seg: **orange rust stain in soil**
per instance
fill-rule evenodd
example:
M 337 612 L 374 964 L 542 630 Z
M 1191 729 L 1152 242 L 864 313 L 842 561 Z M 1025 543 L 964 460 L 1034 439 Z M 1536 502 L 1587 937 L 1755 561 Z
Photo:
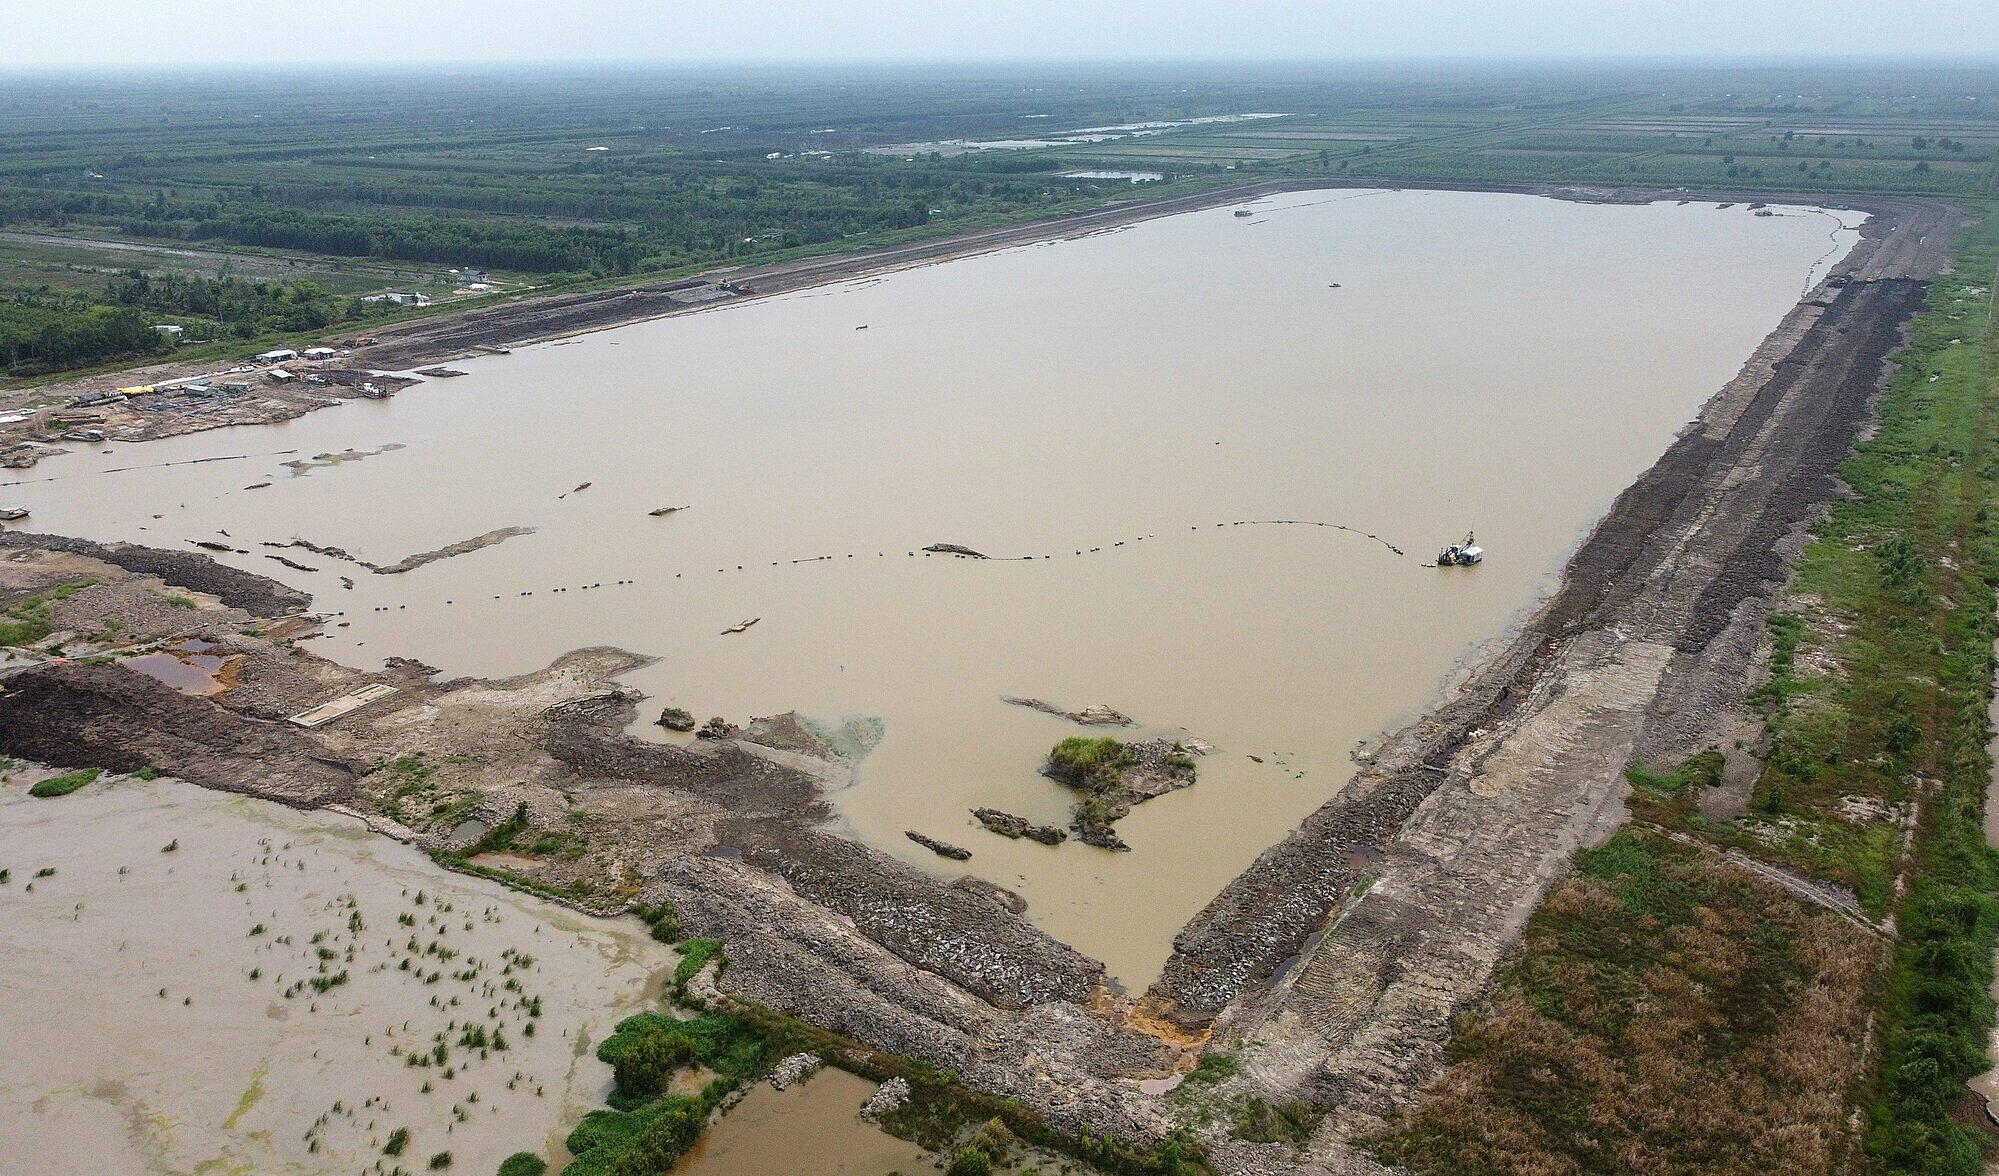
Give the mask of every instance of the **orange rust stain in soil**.
M 1086 1006 L 1090 1011 L 1169 1045 L 1188 1052 L 1175 1069 L 1191 1069 L 1196 1056 L 1211 1038 L 1213 1031 L 1211 1024 L 1196 1030 L 1176 1022 L 1171 1015 L 1172 1001 L 1149 994 L 1134 1001 L 1101 984 L 1092 993 Z

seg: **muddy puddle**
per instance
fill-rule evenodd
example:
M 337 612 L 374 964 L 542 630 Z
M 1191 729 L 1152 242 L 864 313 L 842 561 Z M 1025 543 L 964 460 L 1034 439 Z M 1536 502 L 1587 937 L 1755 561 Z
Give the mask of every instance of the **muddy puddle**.
M 779 1172 L 792 1176 L 883 1176 L 896 1171 L 912 1176 L 933 1171 L 934 1160 L 919 1147 L 887 1134 L 861 1118 L 858 1110 L 875 1090 L 875 1084 L 843 1071 L 823 1069 L 808 1080 L 779 1092 L 761 1083 L 719 1120 L 672 1170 L 675 1176 L 767 1176 Z
M 371 1172 L 397 1128 L 409 1131 L 400 1163 L 414 1171 L 448 1150 L 455 1170 L 488 1173 L 516 1149 L 555 1156 L 564 1133 L 610 1089 L 610 1071 L 589 1052 L 620 1017 L 648 1005 L 673 957 L 635 924 L 593 920 L 488 883 L 445 873 L 414 849 L 380 838 L 349 819 L 205 791 L 179 782 L 108 778 L 62 799 L 32 799 L 18 782 L 0 786 L 0 945 L 0 1131 L 9 1172 L 30 1155 L 36 1172 Z
M 216 647 L 211 643 L 194 638 L 159 652 L 143 654 L 122 660 L 125 666 L 155 679 L 183 693 L 201 696 L 214 696 L 229 688 L 228 670 L 241 656 L 206 652 Z
M 629 678 L 651 701 L 738 721 L 795 709 L 827 724 L 871 717 L 884 733 L 837 804 L 849 831 L 928 870 L 975 873 L 1021 893 L 1032 917 L 1139 988 L 1155 976 L 1176 930 L 1239 870 L 1351 777 L 1353 748 L 1420 711 L 1467 656 L 1540 598 L 1587 527 L 1724 383 L 1854 236 L 1858 214 L 1689 204 L 1593 205 L 1492 194 L 1337 191 L 1266 198 L 1246 218 L 1218 209 L 457 363 L 468 375 L 278 424 L 47 461 L 10 492 L 49 530 L 178 546 L 226 530 L 250 553 L 219 558 L 309 588 L 345 622 L 314 648 L 360 665 L 403 654 L 461 675 L 523 673 L 581 645 L 615 644 L 661 658 Z M 1072 796 L 1036 771 L 1052 743 L 1083 728 L 1000 701 L 1009 695 L 1116 708 L 1152 732 L 1210 742 L 1196 785 L 1144 804 L 1118 825 L 1131 853 L 1003 840 L 972 822 L 978 805 L 1064 825 Z M 382 565 L 510 526 L 534 532 L 390 577 L 293 549 L 307 573 L 265 559 L 257 543 L 301 537 Z M 205 456 L 283 452 L 372 454 L 288 479 L 277 457 L 166 466 Z M 1477 569 L 1423 566 L 1471 529 L 1488 555 Z M 974 851 L 952 864 L 903 838 L 911 829 Z M 954 543 L 1003 560 L 922 553 Z

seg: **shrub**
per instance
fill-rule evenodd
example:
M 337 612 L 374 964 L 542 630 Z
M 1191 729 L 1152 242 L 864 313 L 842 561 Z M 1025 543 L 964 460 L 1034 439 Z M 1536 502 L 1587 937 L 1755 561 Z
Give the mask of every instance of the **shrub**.
M 1131 753 L 1121 741 L 1107 737 L 1070 737 L 1062 740 L 1050 751 L 1048 773 L 1058 779 L 1077 786 L 1102 787 L 1117 783 L 1123 768 L 1131 762 Z
M 54 798 L 68 795 L 95 781 L 101 774 L 101 769 L 90 768 L 39 781 L 29 789 L 30 795 L 39 798 Z
M 707 939 L 690 939 L 681 945 L 682 957 L 676 968 L 674 980 L 677 988 L 683 989 L 706 965 L 711 958 L 719 955 L 724 945 L 719 940 Z
M 447 1169 L 451 1167 L 453 1162 L 452 1152 L 442 1151 L 432 1155 L 427 1162 L 427 1168 L 434 1171 Z
M 1077 828 L 1086 830 L 1090 828 L 1110 825 L 1114 819 L 1111 810 L 1095 795 L 1086 795 L 1072 807 L 1072 819 Z
M 540 1155 L 524 1151 L 519 1151 L 507 1157 L 499 1166 L 497 1176 L 542 1176 L 547 1170 L 547 1163 Z
M 1211 1051 L 1202 1055 L 1194 1069 L 1186 1077 L 1181 1084 L 1182 1088 L 1194 1088 L 1204 1085 L 1213 1085 L 1233 1077 L 1239 1072 L 1240 1064 L 1234 1056 L 1225 1052 Z
M 1625 767 L 1626 780 L 1634 787 L 1669 796 L 1678 793 L 1690 783 L 1709 788 L 1719 785 L 1725 761 L 1720 750 L 1710 748 L 1691 757 L 1672 773 L 1660 773 L 1649 770 L 1641 761 L 1633 760 Z
M 400 1156 L 407 1147 L 410 1137 L 410 1130 L 406 1127 L 398 1127 L 390 1133 L 383 1149 L 383 1154 L 390 1156 Z
M 958 1151 L 954 1156 L 948 1170 L 948 1176 L 989 1176 L 993 1166 L 992 1159 L 983 1151 L 975 1147 L 967 1147 Z
M 668 1096 L 630 1112 L 592 1111 L 567 1138 L 566 1146 L 576 1158 L 570 1170 L 610 1176 L 654 1176 L 665 1171 L 696 1142 L 706 1125 L 708 1110 L 703 1101 L 681 1096 Z
M 1002 1165 L 1008 1162 L 1018 1142 L 1016 1138 L 1001 1119 L 995 1117 L 987 1121 L 971 1139 L 969 1147 L 987 1155 L 993 1163 Z
M 684 930 L 677 912 L 669 903 L 663 901 L 656 905 L 639 904 L 633 907 L 634 913 L 649 926 L 653 939 L 668 944 L 677 943 L 683 936 Z
M 695 1059 L 697 1051 L 687 1038 L 657 1029 L 648 1029 L 619 1054 L 613 1066 L 618 1089 L 636 1098 L 649 1099 L 665 1091 L 674 1075 Z
M 529 823 L 530 813 L 526 801 L 518 803 L 512 815 L 494 826 L 475 844 L 463 852 L 467 857 L 476 856 L 484 853 L 511 850 L 517 838 Z
M 1237 1138 L 1252 1142 L 1270 1143 L 1285 1142 L 1300 1146 L 1308 1141 L 1316 1129 L 1323 1113 L 1298 1100 L 1289 1100 L 1274 1105 L 1256 1097 L 1246 1097 L 1236 1104 L 1233 1133 Z

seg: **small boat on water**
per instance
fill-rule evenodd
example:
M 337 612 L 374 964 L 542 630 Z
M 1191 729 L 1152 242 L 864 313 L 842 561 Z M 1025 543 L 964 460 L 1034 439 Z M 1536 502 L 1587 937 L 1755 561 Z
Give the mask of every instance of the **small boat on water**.
M 361 397 L 372 399 L 387 399 L 392 395 L 391 391 L 371 382 L 364 382 L 359 389 Z
M 14 506 L 0 507 L 0 521 L 12 521 L 21 519 L 29 516 L 30 512 L 29 508 Z
M 1236 209 L 1233 213 L 1234 217 L 1239 218 L 1247 218 L 1253 215 L 1252 210 L 1246 209 Z
M 1441 550 L 1436 561 L 1437 567 L 1462 566 L 1469 566 L 1481 563 L 1484 550 L 1475 544 L 1475 535 L 1469 532 L 1463 542 L 1448 545 Z

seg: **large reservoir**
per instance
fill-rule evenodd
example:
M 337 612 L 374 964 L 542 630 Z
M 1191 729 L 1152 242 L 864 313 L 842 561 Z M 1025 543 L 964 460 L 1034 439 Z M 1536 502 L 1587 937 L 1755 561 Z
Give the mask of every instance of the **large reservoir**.
M 521 674 L 579 646 L 616 645 L 659 659 L 625 680 L 648 694 L 644 719 L 668 704 L 737 722 L 793 710 L 829 727 L 880 731 L 835 802 L 847 831 L 929 870 L 980 875 L 1025 897 L 1029 916 L 1139 989 L 1155 976 L 1178 928 L 1258 853 L 1346 782 L 1356 748 L 1423 709 L 1476 650 L 1537 601 L 1588 528 L 1857 238 L 1860 214 L 1791 207 L 1596 204 L 1475 193 L 1343 191 L 1295 194 L 1133 226 L 457 362 L 467 374 L 278 424 L 92 450 L 45 462 L 7 493 L 33 509 L 35 529 L 174 547 L 223 535 L 246 552 L 217 558 L 309 588 L 335 620 L 316 650 L 356 665 L 413 656 L 452 676 Z M 1202 741 L 1198 784 L 1143 804 L 1118 826 L 1131 852 L 1006 840 L 979 828 L 969 811 L 982 805 L 1061 825 L 1075 795 L 1038 772 L 1052 743 L 1084 728 L 1001 700 L 1008 695 L 1115 708 L 1138 725 L 1108 732 Z M 508 526 L 533 531 L 395 576 L 291 548 L 284 566 L 257 544 L 303 538 L 382 565 Z M 1470 530 L 1488 555 L 1475 569 L 1425 566 Z M 971 849 L 969 862 L 947 862 L 903 837 L 909 829 Z M 944 542 L 997 558 L 924 553 Z

